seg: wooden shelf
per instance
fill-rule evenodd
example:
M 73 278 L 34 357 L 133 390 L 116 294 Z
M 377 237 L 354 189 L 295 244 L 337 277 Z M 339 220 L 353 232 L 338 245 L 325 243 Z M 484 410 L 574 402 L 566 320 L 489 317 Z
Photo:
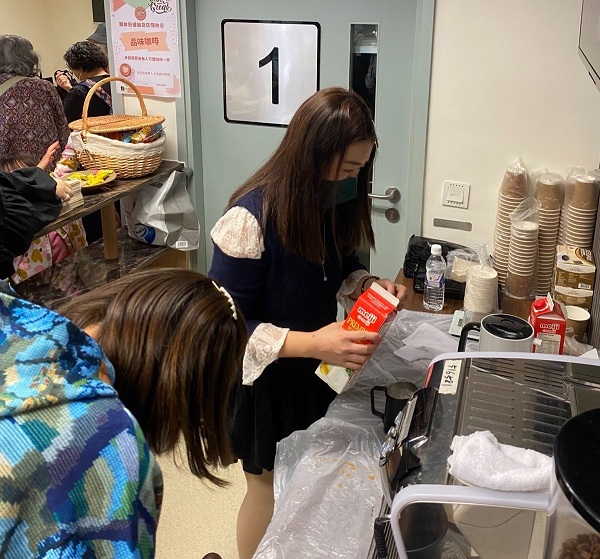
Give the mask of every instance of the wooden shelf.
M 85 203 L 60 217 L 41 231 L 40 235 L 46 234 L 91 213 L 100 210 L 102 214 L 103 238 L 54 265 L 17 285 L 15 289 L 22 297 L 49 308 L 56 308 L 73 296 L 87 292 L 143 268 L 159 265 L 188 267 L 187 254 L 162 246 L 153 246 L 130 238 L 125 227 L 117 230 L 114 202 L 152 183 L 162 183 L 172 172 L 184 168 L 182 163 L 171 161 L 163 161 L 155 173 L 138 179 L 116 180 L 98 192 L 84 196 Z
M 423 295 L 415 292 L 413 286 L 413 279 L 404 277 L 403 270 L 400 270 L 394 282 L 403 285 L 407 288 L 407 297 L 403 306 L 406 310 L 428 312 L 432 312 L 426 310 L 423 305 Z M 438 314 L 453 314 L 455 311 L 463 308 L 463 300 L 456 300 L 445 298 L 444 307 Z
M 173 171 L 182 169 L 184 167 L 183 163 L 172 161 L 163 161 L 157 170 L 152 174 L 145 177 L 133 179 L 118 179 L 110 183 L 102 189 L 94 193 L 88 194 L 84 196 L 84 205 L 78 207 L 62 215 L 56 220 L 43 229 L 38 235 L 41 236 L 57 229 L 82 217 L 90 214 L 112 204 L 118 200 L 138 190 L 143 187 L 158 181 L 162 183 Z

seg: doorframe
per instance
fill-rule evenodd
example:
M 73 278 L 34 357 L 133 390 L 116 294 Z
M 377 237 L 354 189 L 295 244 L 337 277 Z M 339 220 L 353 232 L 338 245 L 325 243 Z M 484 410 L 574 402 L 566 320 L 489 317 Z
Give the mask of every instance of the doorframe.
M 202 180 L 202 162 L 199 88 L 191 85 L 199 83 L 199 64 L 198 55 L 190 56 L 190 53 L 197 53 L 196 9 L 194 0 L 179 0 L 179 50 L 181 65 L 181 75 L 182 96 L 175 101 L 176 119 L 177 158 L 194 171 L 188 181 L 188 189 L 197 215 L 201 233 L 205 228 L 204 191 Z M 206 245 L 202 234 L 198 250 L 189 253 L 190 268 L 203 272 L 207 271 Z M 113 95 L 113 107 L 115 114 L 124 114 L 124 95 L 116 90 Z M 112 34 L 111 0 L 104 0 L 108 37 Z M 113 45 L 109 41 L 108 46 L 110 75 L 114 76 L 118 75 L 114 64 Z M 199 148 L 193 149 L 196 141 Z
M 408 176 L 407 203 L 408 208 L 418 208 L 420 211 L 410 211 L 406 217 L 406 232 L 409 239 L 411 231 L 422 233 L 422 224 L 424 191 L 429 108 L 434 28 L 435 24 L 435 8 L 436 0 L 418 0 L 415 35 L 415 56 L 411 108 L 411 121 Z
M 408 235 L 412 231 L 421 233 L 422 223 L 427 134 L 436 0 L 417 0 L 417 13 L 415 25 L 415 45 L 412 92 L 407 200 L 407 207 L 418 211 L 407 212 L 405 228 Z M 200 115 L 200 90 L 199 86 L 201 73 L 196 26 L 196 3 L 203 0 L 179 0 L 180 8 L 180 43 L 182 67 L 182 97 L 176 102 L 178 151 L 178 158 L 195 171 L 189 183 L 189 189 L 202 232 L 206 226 L 202 164 L 202 133 Z M 200 244 L 199 249 L 190 255 L 193 268 L 206 274 L 208 266 L 205 242 Z
M 207 274 L 208 266 L 204 233 L 206 225 L 204 202 L 203 170 L 202 153 L 202 136 L 200 112 L 200 70 L 196 23 L 196 0 L 179 0 L 180 16 L 180 53 L 182 64 L 182 97 L 176 102 L 176 119 L 179 160 L 185 162 L 187 167 L 194 171 L 188 182 L 188 188 L 200 227 L 200 245 L 198 249 L 190 254 L 191 268 Z

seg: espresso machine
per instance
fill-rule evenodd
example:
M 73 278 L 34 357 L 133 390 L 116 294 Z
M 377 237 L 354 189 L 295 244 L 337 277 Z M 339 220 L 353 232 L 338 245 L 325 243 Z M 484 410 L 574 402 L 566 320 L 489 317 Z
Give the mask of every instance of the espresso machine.
M 562 426 L 572 417 L 600 406 L 600 362 L 564 356 L 524 353 L 472 354 L 442 355 L 430 365 L 424 388 L 416 392 L 398 415 L 381 448 L 380 471 L 385 493 L 379 516 L 375 522 L 374 537 L 369 555 L 370 559 L 395 559 L 399 556 L 390 521 L 401 534 L 407 557 L 411 559 L 459 559 L 477 557 L 484 559 L 530 559 L 542 557 L 548 514 L 541 512 L 549 496 L 541 496 L 532 504 L 523 500 L 501 508 L 474 503 L 439 504 L 442 500 L 415 500 L 392 518 L 390 513 L 397 494 L 418 494 L 421 488 L 462 485 L 448 473 L 448 458 L 453 437 L 485 430 L 491 431 L 500 443 L 534 450 L 553 457 L 557 435 Z M 472 488 L 455 487 L 459 490 Z

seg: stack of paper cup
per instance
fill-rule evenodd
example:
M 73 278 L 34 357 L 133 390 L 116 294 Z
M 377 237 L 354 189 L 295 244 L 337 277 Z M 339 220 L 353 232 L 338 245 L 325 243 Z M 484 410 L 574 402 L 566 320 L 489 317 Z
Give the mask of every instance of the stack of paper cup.
M 544 295 L 550 291 L 552 282 L 553 270 L 561 216 L 563 188 L 559 178 L 542 177 L 537 181 L 535 198 L 541 203 L 539 214 L 539 244 L 537 286 L 537 295 Z
M 507 277 L 509 249 L 511 232 L 511 226 L 510 213 L 513 211 L 525 200 L 527 192 L 526 187 L 526 175 L 523 173 L 514 173 L 507 170 L 499 193 L 494 242 L 494 267 L 498 273 L 498 280 L 503 286 Z
M 480 313 L 487 314 L 494 311 L 495 306 L 497 305 L 498 287 L 498 274 L 496 270 L 488 266 L 480 265 L 475 265 L 467 269 L 467 278 L 465 290 L 464 304 L 465 310 L 475 313 Z
M 529 297 L 535 294 L 536 284 L 536 273 L 538 250 L 538 241 L 539 225 L 535 221 L 512 221 L 508 263 L 508 270 L 506 282 L 506 292 L 517 297 Z
M 573 183 L 567 186 L 565 197 L 565 205 L 563 211 L 559 241 L 569 246 L 591 249 L 593 240 L 596 217 L 598 206 L 598 190 L 595 177 L 588 175 L 578 175 Z

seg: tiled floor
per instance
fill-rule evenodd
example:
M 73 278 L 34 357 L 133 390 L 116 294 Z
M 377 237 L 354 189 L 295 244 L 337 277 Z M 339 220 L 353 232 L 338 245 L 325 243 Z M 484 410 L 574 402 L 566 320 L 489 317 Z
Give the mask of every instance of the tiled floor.
M 235 536 L 235 528 L 238 509 L 245 493 L 245 482 L 240 463 L 234 465 L 224 471 L 222 476 L 232 484 L 227 488 L 222 489 L 202 482 L 193 476 L 188 469 L 176 466 L 172 454 L 158 459 L 163 472 L 165 492 L 162 511 L 157 536 L 157 559 L 200 559 L 209 552 L 217 552 L 225 559 L 238 559 Z

